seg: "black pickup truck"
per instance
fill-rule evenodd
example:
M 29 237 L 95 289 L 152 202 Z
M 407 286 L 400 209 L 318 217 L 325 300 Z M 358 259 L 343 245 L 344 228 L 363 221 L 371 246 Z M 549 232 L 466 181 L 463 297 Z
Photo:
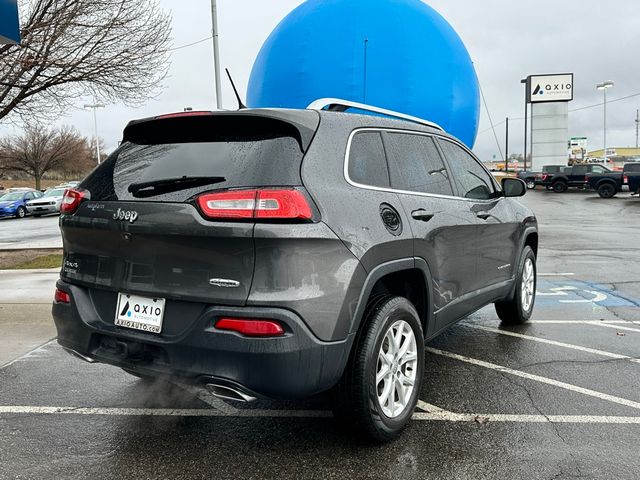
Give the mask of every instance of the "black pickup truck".
M 534 189 L 538 185 L 542 185 L 542 178 L 544 174 L 555 174 L 561 171 L 564 166 L 558 165 L 548 165 L 544 166 L 542 172 L 528 171 L 522 171 L 518 172 L 518 177 L 526 183 L 528 189 Z
M 640 162 L 631 163 L 625 164 L 622 172 L 589 173 L 586 177 L 588 188 L 597 191 L 601 198 L 613 198 L 618 192 L 622 192 L 624 186 L 628 186 L 631 193 L 634 194 L 639 193 L 640 185 Z
M 573 187 L 582 189 L 586 187 L 587 175 L 595 173 L 598 174 L 615 173 L 602 165 L 594 164 L 581 164 L 568 167 L 562 168 L 560 172 L 553 174 L 542 174 L 541 184 L 557 193 L 563 193 L 569 188 Z

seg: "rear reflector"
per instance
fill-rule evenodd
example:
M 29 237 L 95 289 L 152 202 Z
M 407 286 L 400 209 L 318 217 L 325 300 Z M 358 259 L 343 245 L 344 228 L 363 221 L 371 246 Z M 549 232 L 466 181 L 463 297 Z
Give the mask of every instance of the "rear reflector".
M 220 330 L 233 331 L 249 337 L 276 337 L 284 335 L 285 332 L 283 327 L 277 322 L 270 320 L 238 319 L 232 318 L 221 318 L 216 322 L 215 327 Z
M 71 300 L 70 295 L 67 293 L 59 289 L 55 289 L 54 301 L 57 303 L 64 303 L 69 304 Z
M 67 189 L 65 192 L 61 203 L 60 210 L 62 214 L 71 214 L 75 212 L 78 208 L 83 200 L 90 200 L 90 194 L 87 190 L 79 189 Z
M 205 194 L 197 198 L 197 202 L 204 215 L 213 219 L 271 219 L 294 220 L 309 220 L 313 218 L 313 214 L 310 205 L 303 193 L 294 189 L 265 189 L 263 190 L 239 190 Z

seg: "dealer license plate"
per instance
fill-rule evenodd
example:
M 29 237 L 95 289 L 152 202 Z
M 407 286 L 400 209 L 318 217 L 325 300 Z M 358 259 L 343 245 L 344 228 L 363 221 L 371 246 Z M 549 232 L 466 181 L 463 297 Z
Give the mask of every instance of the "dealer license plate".
M 115 325 L 123 327 L 157 334 L 161 333 L 165 304 L 165 299 L 159 298 L 148 298 L 135 295 L 119 293 L 116 314 Z

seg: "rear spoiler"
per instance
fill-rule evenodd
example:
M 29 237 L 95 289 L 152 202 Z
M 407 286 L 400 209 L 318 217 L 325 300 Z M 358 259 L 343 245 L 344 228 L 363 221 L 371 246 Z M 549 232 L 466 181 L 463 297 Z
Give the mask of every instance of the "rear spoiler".
M 144 144 L 169 143 L 183 143 L 213 141 L 238 137 L 242 134 L 242 138 L 253 135 L 260 137 L 269 136 L 290 135 L 297 139 L 303 154 L 309 148 L 320 122 L 320 114 L 316 111 L 307 110 L 267 109 L 248 109 L 234 112 L 190 111 L 163 115 L 132 121 L 125 128 L 122 141 Z

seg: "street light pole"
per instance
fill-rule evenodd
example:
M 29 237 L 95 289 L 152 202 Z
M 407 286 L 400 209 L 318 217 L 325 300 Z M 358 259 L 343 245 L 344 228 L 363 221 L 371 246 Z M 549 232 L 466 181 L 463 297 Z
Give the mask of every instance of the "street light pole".
M 216 0 L 211 0 L 212 24 L 213 51 L 214 59 L 215 86 L 216 94 L 216 102 L 218 111 L 222 109 L 222 94 L 221 90 L 219 48 L 218 28 L 217 5 Z
M 602 90 L 604 93 L 604 136 L 603 134 L 604 142 L 604 165 L 607 166 L 607 90 L 615 85 L 613 81 L 607 81 L 596 85 L 597 90 Z
M 93 110 L 94 122 L 94 132 L 95 136 L 97 160 L 98 166 L 101 162 L 101 154 L 100 149 L 98 132 L 97 113 L 97 108 L 105 108 L 106 105 L 95 102 L 95 98 L 93 104 L 85 104 L 84 107 L 86 109 L 90 108 Z

